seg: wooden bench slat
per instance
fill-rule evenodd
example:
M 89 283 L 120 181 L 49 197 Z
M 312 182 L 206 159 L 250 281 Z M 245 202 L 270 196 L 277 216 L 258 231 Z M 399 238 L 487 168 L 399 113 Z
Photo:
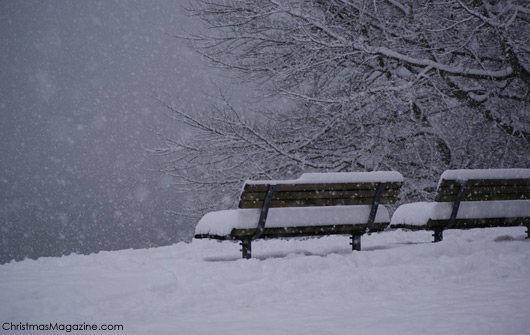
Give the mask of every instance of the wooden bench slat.
M 491 218 L 469 219 L 456 219 L 454 225 L 449 229 L 466 229 L 481 228 L 504 227 L 511 227 L 522 226 L 530 224 L 530 217 L 516 217 L 514 218 Z M 447 223 L 447 220 L 429 220 L 427 224 L 427 229 L 443 229 Z
M 465 193 L 504 193 L 508 194 L 515 193 L 530 193 L 530 185 L 513 185 L 509 186 L 466 186 Z M 459 187 L 441 187 L 437 189 L 438 194 L 445 195 L 457 194 Z
M 472 193 L 464 194 L 461 201 L 479 201 L 502 200 L 526 200 L 530 199 L 530 192 L 528 193 L 476 193 L 478 194 Z M 437 202 L 451 202 L 455 201 L 456 195 L 452 194 L 447 194 L 445 195 L 441 194 L 437 194 L 435 200 Z
M 500 218 L 466 219 L 456 219 L 454 225 L 450 229 L 468 229 L 481 228 L 504 227 L 514 227 L 530 225 L 530 217 L 517 217 L 513 218 Z M 417 225 L 404 223 L 392 224 L 391 229 L 402 229 L 414 231 L 421 230 L 428 230 L 445 229 L 448 220 L 429 220 L 426 225 Z
M 273 199 L 270 204 L 270 208 L 287 207 L 299 207 L 322 206 L 334 206 L 357 205 L 371 205 L 374 198 L 339 198 L 337 199 L 313 199 L 275 200 Z M 264 201 L 250 200 L 245 201 L 240 201 L 239 208 L 262 208 Z M 381 204 L 392 204 L 397 201 L 397 197 L 382 197 L 380 201 Z
M 530 179 L 473 179 L 467 180 L 467 187 L 473 187 L 477 186 L 480 187 L 485 187 L 492 186 L 490 187 L 507 186 L 530 186 Z M 439 184 L 438 188 L 449 187 L 453 187 L 458 188 L 461 182 L 459 180 L 443 179 Z
M 278 238 L 285 237 L 308 236 L 339 235 L 356 234 L 360 234 L 364 233 L 367 227 L 367 224 L 358 224 L 354 225 L 344 225 L 322 226 L 306 226 L 292 227 L 270 228 L 265 228 L 260 237 L 261 238 Z M 235 239 L 243 239 L 246 237 L 251 236 L 255 233 L 255 229 L 234 229 L 231 234 Z M 388 222 L 384 223 L 375 223 L 370 231 L 371 232 L 377 232 L 385 230 L 388 226 Z
M 328 183 L 321 183 L 317 184 L 277 184 L 275 190 L 276 192 L 285 191 L 330 191 L 353 190 L 359 189 L 360 190 L 376 190 L 379 183 L 338 183 L 334 184 Z M 259 184 L 249 183 L 251 184 L 245 184 L 244 191 L 259 192 L 266 192 L 268 185 L 267 183 Z M 385 184 L 385 189 L 400 189 L 402 184 L 403 183 L 392 182 Z
M 329 199 L 352 198 L 363 198 L 367 197 L 372 198 L 376 195 L 376 190 L 348 190 L 346 191 L 275 191 L 272 197 L 273 200 L 287 200 L 310 199 Z M 261 201 L 265 198 L 266 192 L 242 192 L 240 200 L 243 201 Z M 383 191 L 382 197 L 395 197 L 399 194 L 399 190 L 395 189 L 388 189 L 388 190 Z

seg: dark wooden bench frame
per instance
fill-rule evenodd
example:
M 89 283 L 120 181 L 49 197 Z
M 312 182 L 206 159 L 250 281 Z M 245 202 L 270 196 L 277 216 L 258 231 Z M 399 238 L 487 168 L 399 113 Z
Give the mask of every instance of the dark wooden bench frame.
M 352 250 L 361 250 L 361 236 L 366 233 L 384 231 L 390 222 L 376 223 L 375 219 L 379 205 L 392 204 L 396 202 L 402 182 L 364 182 L 342 183 L 283 183 L 251 182 L 245 184 L 240 197 L 239 208 L 260 208 L 260 214 L 257 227 L 249 229 L 233 229 L 229 236 L 221 236 L 206 234 L 197 234 L 194 238 L 211 238 L 221 240 L 239 240 L 242 247 L 241 251 L 243 258 L 251 258 L 251 242 L 259 238 L 282 238 L 304 236 L 318 236 L 339 234 L 344 235 L 351 235 Z M 346 206 L 349 205 L 371 205 L 370 212 L 365 224 L 349 224 L 316 226 L 276 227 L 266 228 L 266 222 L 270 208 L 291 207 L 338 206 Z
M 481 228 L 527 226 L 527 238 L 530 238 L 530 217 L 507 217 L 487 218 L 457 219 L 458 212 L 462 203 L 469 201 L 517 200 L 530 200 L 530 179 L 505 179 L 501 178 L 493 179 L 471 179 L 463 180 L 454 178 L 450 179 L 441 179 L 438 187 L 435 202 L 452 202 L 452 208 L 450 216 L 448 220 L 438 220 L 430 219 L 425 226 L 419 226 L 407 224 L 392 224 L 391 229 L 426 230 L 433 230 L 433 242 L 439 242 L 443 240 L 443 231 L 449 229 L 466 229 Z

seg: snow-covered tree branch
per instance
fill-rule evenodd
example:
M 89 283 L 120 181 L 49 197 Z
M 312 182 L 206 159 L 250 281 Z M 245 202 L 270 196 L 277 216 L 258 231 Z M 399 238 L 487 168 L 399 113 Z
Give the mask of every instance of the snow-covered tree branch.
M 249 114 L 242 106 L 232 106 L 226 98 L 222 105 L 202 113 L 176 110 L 167 106 L 180 121 L 202 134 L 169 144 L 162 152 L 177 155 L 172 172 L 184 181 L 238 182 L 251 177 L 263 178 L 285 176 L 308 170 L 344 171 L 351 170 L 396 169 L 408 177 L 411 183 L 405 191 L 405 199 L 430 198 L 429 186 L 445 168 L 529 166 L 530 161 L 530 5 L 524 0 L 500 1 L 448 0 L 444 1 L 360 0 L 199 0 L 189 10 L 190 14 L 199 16 L 206 24 L 209 33 L 186 36 L 191 44 L 211 65 L 228 69 L 238 74 L 240 79 L 255 83 L 269 96 L 286 97 L 296 103 L 296 108 L 265 113 L 261 111 Z M 197 166 L 203 167 L 199 171 L 216 172 L 209 177 L 191 172 Z

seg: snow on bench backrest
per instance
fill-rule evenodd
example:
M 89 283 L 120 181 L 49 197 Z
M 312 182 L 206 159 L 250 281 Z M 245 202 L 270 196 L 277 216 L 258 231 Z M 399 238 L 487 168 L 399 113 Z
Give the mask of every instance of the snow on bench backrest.
M 530 179 L 530 169 L 478 169 L 468 170 L 462 169 L 460 170 L 446 170 L 441 176 L 440 181 L 445 180 L 475 180 L 508 179 Z
M 247 180 L 244 185 L 251 184 L 265 184 L 269 185 L 272 184 L 276 185 L 283 184 L 303 184 L 326 183 L 362 183 L 399 182 L 403 182 L 404 178 L 398 171 L 375 171 L 373 172 L 347 172 L 325 173 L 304 173 L 298 179 L 288 180 L 257 180 L 259 181 Z
M 377 188 L 380 183 L 385 183 L 380 204 L 395 203 L 403 178 L 401 174 L 394 171 L 388 172 L 361 172 L 339 173 L 305 173 L 299 179 L 287 180 L 248 181 L 244 184 L 240 199 L 239 208 L 261 208 L 269 185 L 275 185 L 275 189 L 270 206 L 271 208 L 278 207 L 336 206 L 341 205 L 367 205 L 372 203 Z

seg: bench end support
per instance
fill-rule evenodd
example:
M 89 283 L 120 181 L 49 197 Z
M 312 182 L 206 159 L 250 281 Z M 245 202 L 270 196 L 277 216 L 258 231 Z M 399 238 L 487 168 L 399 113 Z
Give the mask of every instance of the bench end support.
M 443 230 L 435 230 L 432 236 L 434 237 L 433 243 L 439 242 L 443 240 Z
M 243 247 L 239 250 L 242 252 L 242 258 L 246 259 L 250 259 L 251 257 L 251 239 L 244 239 L 246 240 L 241 240 L 241 247 Z
M 351 240 L 350 244 L 352 247 L 352 251 L 360 251 L 361 249 L 361 235 L 354 235 L 353 233 L 351 237 L 350 237 L 352 241 Z

